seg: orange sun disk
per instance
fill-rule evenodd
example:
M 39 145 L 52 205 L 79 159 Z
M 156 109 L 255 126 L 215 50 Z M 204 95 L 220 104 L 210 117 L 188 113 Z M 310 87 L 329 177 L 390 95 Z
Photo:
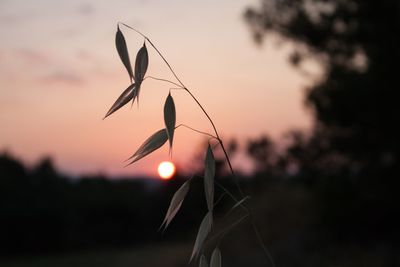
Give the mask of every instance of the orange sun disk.
M 173 163 L 168 161 L 163 161 L 165 162 L 161 162 L 158 167 L 158 173 L 161 179 L 167 180 L 171 178 L 172 178 L 175 173 L 176 169 L 174 164 Z

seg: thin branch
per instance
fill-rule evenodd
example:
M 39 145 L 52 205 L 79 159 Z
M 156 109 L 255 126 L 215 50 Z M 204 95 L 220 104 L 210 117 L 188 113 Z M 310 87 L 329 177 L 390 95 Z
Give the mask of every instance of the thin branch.
M 222 140 L 219 135 L 216 127 L 213 121 L 209 115 L 201 104 L 197 99 L 183 83 L 179 78 L 169 63 L 163 55 L 152 42 L 148 37 L 136 29 L 124 23 L 120 22 L 119 23 L 125 26 L 139 34 L 146 39 L 159 55 L 163 60 L 170 70 L 173 75 L 182 87 L 185 91 L 186 90 L 193 99 L 201 109 L 211 124 L 214 130 L 216 137 L 212 136 L 212 137 L 217 139 L 220 144 L 228 164 L 233 177 L 235 177 L 234 181 L 239 192 L 243 199 L 245 195 L 241 188 L 237 177 L 234 171 L 229 157 L 225 148 Z M 248 214 L 246 217 L 250 215 L 252 227 L 262 248 L 274 267 L 275 267 L 275 263 L 274 263 L 270 254 L 264 243 L 256 226 L 251 212 L 248 208 L 241 203 L 241 206 L 247 210 Z M 200 133 L 206 134 L 206 135 L 210 136 L 212 135 L 198 131 Z
M 128 28 L 134 31 L 146 39 L 148 39 L 147 36 L 142 33 L 136 29 L 122 22 L 118 22 L 118 26 L 119 24 L 123 25 Z
M 225 193 L 233 199 L 236 203 L 240 203 L 239 206 L 243 208 L 246 212 L 249 217 L 251 225 L 258 241 L 267 258 L 271 263 L 273 267 L 277 267 L 276 266 L 272 257 L 261 236 L 257 227 L 255 223 L 254 218 L 250 210 L 242 203 L 241 204 L 239 199 L 238 201 L 235 196 L 227 189 L 215 180 L 215 184 L 221 188 Z
M 156 51 L 160 56 L 166 64 L 170 70 L 171 72 L 177 80 L 182 86 L 183 88 L 187 88 L 186 87 L 179 78 L 171 66 L 160 51 L 159 51 L 149 38 L 146 37 L 146 39 Z
M 226 217 L 232 213 L 236 208 L 241 206 L 242 203 L 250 198 L 251 197 L 247 196 L 246 197 L 242 199 L 233 206 L 232 207 L 224 216 L 225 217 Z
M 206 132 L 201 131 L 191 127 L 184 124 L 180 124 L 174 128 L 176 129 L 182 126 L 183 127 L 187 128 L 198 133 L 208 136 L 214 139 L 218 139 L 217 140 L 219 139 L 215 136 L 213 136 L 213 135 Z
M 194 100 L 196 102 L 210 122 L 214 130 L 217 139 L 220 144 L 229 167 L 233 177 L 235 178 L 234 181 L 237 188 L 242 198 L 246 197 L 239 183 L 239 181 L 235 173 L 233 168 L 229 157 L 225 148 L 222 140 L 219 135 L 216 127 L 213 121 L 204 108 L 194 95 L 192 94 L 188 88 L 184 87 L 184 88 Z M 253 230 L 262 249 L 271 263 L 273 267 L 275 267 L 276 266 L 269 251 L 266 246 L 259 232 L 254 220 L 251 210 L 250 210 L 242 203 L 239 205 L 246 210 L 250 218 L 250 221 L 252 225 Z M 230 194 L 232 198 L 234 196 Z M 238 202 L 237 199 L 236 202 Z
M 207 117 L 213 128 L 217 138 L 216 138 L 219 142 L 224 153 L 230 169 L 233 176 L 236 177 L 232 165 L 228 156 L 222 140 L 219 136 L 217 129 L 213 121 L 209 115 L 201 104 L 197 99 L 183 83 L 177 75 L 170 64 L 159 50 L 152 42 L 148 37 L 136 29 L 124 23 L 120 22 L 119 23 L 141 35 L 141 36 L 145 38 L 161 57 L 172 73 L 183 89 L 185 89 L 201 109 L 205 115 Z M 244 198 L 244 194 L 241 189 L 237 181 L 237 186 L 239 191 L 242 196 Z
M 204 108 L 194 95 L 190 92 L 188 88 L 184 88 L 188 93 L 201 109 L 211 124 L 218 140 L 221 144 L 222 141 L 219 136 L 218 132 L 215 125 L 213 121 Z
M 257 227 L 254 221 L 254 218 L 251 213 L 250 215 L 250 219 L 253 230 L 254 231 L 259 243 L 267 257 L 267 259 L 272 263 L 270 264 L 274 267 L 276 267 L 275 263 L 272 256 L 269 251 L 267 247 L 266 247 Z
M 211 242 L 217 238 L 220 237 L 220 240 L 230 231 L 235 227 L 242 221 L 247 217 L 249 216 L 249 214 L 245 214 L 245 215 L 241 217 L 236 221 L 230 225 L 226 228 L 222 230 L 208 239 L 205 243 L 206 244 Z
M 231 197 L 233 201 L 237 204 L 238 203 L 240 203 L 240 200 L 239 200 L 226 188 L 218 182 L 216 181 L 214 181 L 216 185 L 222 189 L 227 195 Z M 249 213 L 249 212 L 246 206 L 242 205 L 244 204 L 242 203 L 239 205 L 247 212 L 245 213 Z
M 210 122 L 213 128 L 216 135 L 217 139 L 221 145 L 222 148 L 226 157 L 230 168 L 233 175 L 235 176 L 231 163 L 222 142 L 221 138 L 220 138 L 216 127 L 213 121 L 201 104 L 197 99 L 183 83 L 177 75 L 170 64 L 159 50 L 152 42 L 148 37 L 136 29 L 124 23 L 120 22 L 118 22 L 139 34 L 147 40 L 150 44 L 153 47 L 163 60 L 170 70 L 183 89 L 185 89 L 194 100 L 201 109 Z M 241 188 L 239 191 L 241 192 Z
M 224 197 L 225 197 L 226 193 L 223 193 L 214 203 L 213 207 L 215 208 Z
M 160 81 L 167 82 L 176 86 L 180 88 L 180 89 L 184 89 L 181 85 L 169 80 L 155 77 L 151 76 L 147 76 L 142 80 L 146 80 L 144 79 L 148 78 Z
M 220 144 L 227 162 L 232 175 L 234 178 L 235 184 L 242 198 L 246 196 L 245 195 L 240 185 L 237 177 L 232 166 L 230 159 L 224 146 L 224 144 L 218 133 L 217 129 L 213 121 L 209 115 L 201 104 L 196 97 L 192 94 L 188 88 L 184 87 L 184 88 L 201 109 L 211 124 L 216 135 L 217 139 Z
M 171 72 L 179 83 L 185 88 L 185 86 L 179 78 L 169 63 L 163 55 L 158 49 L 147 36 L 142 33 L 136 29 L 124 23 L 120 22 L 119 23 L 132 30 L 139 34 L 146 39 L 159 55 L 163 60 L 170 70 Z

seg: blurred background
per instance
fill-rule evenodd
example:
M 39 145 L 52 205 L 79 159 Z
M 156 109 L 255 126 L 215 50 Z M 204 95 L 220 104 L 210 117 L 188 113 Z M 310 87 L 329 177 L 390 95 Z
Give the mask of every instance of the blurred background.
M 118 20 L 146 34 L 161 51 L 183 81 L 211 115 L 224 141 L 241 185 L 254 214 L 254 220 L 277 266 L 400 266 L 399 167 L 399 106 L 395 97 L 400 43 L 400 3 L 394 0 L 373 1 L 337 0 L 172 1 L 143 0 L 129 1 L 14 1 L 0 0 L 0 266 L 161 266 L 197 266 L 197 262 L 188 263 L 199 225 L 206 211 L 202 180 L 204 157 L 208 137 L 181 127 L 176 130 L 172 158 L 166 146 L 127 168 L 124 162 L 151 134 L 164 127 L 163 106 L 171 85 L 146 78 L 142 86 L 140 104 L 128 105 L 106 119 L 101 119 L 130 81 L 115 49 L 115 34 Z M 205 252 L 208 256 L 218 242 L 221 249 L 223 266 L 273 266 L 260 247 L 249 220 L 243 220 L 222 239 L 216 238 L 206 242 Z M 184 91 L 172 90 L 177 110 L 177 124 L 184 124 L 204 132 L 213 133 L 212 127 L 191 98 Z M 172 196 L 184 181 L 195 176 L 186 200 L 176 218 L 165 232 L 158 231 Z M 217 186 L 215 199 L 220 199 L 216 208 L 214 234 L 227 227 L 243 215 L 239 209 L 225 216 L 234 202 Z M 239 198 L 236 187 L 220 148 L 216 147 L 217 181 Z M 148 45 L 150 62 L 147 75 L 173 80 L 172 74 L 154 50 Z M 122 26 L 132 61 L 143 42 L 143 37 Z M 157 168 L 162 161 L 172 161 L 177 168 L 169 179 L 161 179 Z

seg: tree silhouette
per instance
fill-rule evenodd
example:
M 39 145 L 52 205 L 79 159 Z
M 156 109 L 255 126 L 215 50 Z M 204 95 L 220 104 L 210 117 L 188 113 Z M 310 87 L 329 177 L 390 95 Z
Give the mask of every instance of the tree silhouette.
M 400 2 L 392 0 L 375 1 L 369 0 L 301 0 L 297 1 L 281 0 L 264 0 L 260 7 L 247 9 L 245 17 L 252 30 L 257 41 L 261 42 L 266 34 L 274 31 L 287 40 L 294 41 L 296 49 L 291 56 L 292 63 L 300 67 L 303 59 L 314 58 L 324 66 L 324 76 L 306 92 L 306 102 L 315 112 L 316 124 L 313 138 L 323 139 L 325 155 L 335 153 L 348 158 L 347 165 L 357 172 L 362 172 L 368 169 L 393 169 L 397 164 L 399 156 L 399 127 L 395 127 L 399 122 L 400 107 L 396 95 L 398 80 L 398 62 L 400 58 Z
M 397 206 L 400 200 L 398 190 L 400 183 L 398 177 L 399 171 L 400 131 L 399 122 L 400 107 L 396 93 L 398 86 L 398 65 L 400 58 L 400 2 L 393 0 L 374 1 L 370 0 L 263 0 L 258 8 L 250 8 L 246 10 L 245 17 L 253 32 L 256 41 L 260 43 L 267 34 L 272 32 L 277 33 L 285 40 L 294 44 L 295 48 L 290 58 L 294 66 L 301 67 L 304 60 L 313 59 L 323 65 L 323 76 L 306 91 L 306 104 L 314 111 L 315 125 L 312 133 L 309 137 L 296 131 L 290 135 L 291 141 L 284 159 L 286 166 L 295 166 L 298 170 L 297 176 L 312 186 L 319 202 L 320 216 L 320 224 L 329 240 L 329 244 L 353 244 L 367 251 L 380 243 L 386 252 L 394 251 L 399 238 L 400 211 Z M 395 265 L 399 260 L 396 254 L 391 254 L 390 259 L 383 257 L 382 264 L 387 260 L 386 266 Z

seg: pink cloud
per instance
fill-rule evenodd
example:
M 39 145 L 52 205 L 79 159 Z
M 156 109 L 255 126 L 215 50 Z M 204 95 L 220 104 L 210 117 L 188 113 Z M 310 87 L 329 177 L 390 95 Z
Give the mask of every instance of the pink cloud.
M 74 71 L 62 70 L 58 70 L 60 71 L 55 71 L 45 76 L 38 80 L 42 83 L 49 84 L 62 83 L 72 85 L 79 85 L 84 83 L 84 79 L 79 75 L 73 72 Z

